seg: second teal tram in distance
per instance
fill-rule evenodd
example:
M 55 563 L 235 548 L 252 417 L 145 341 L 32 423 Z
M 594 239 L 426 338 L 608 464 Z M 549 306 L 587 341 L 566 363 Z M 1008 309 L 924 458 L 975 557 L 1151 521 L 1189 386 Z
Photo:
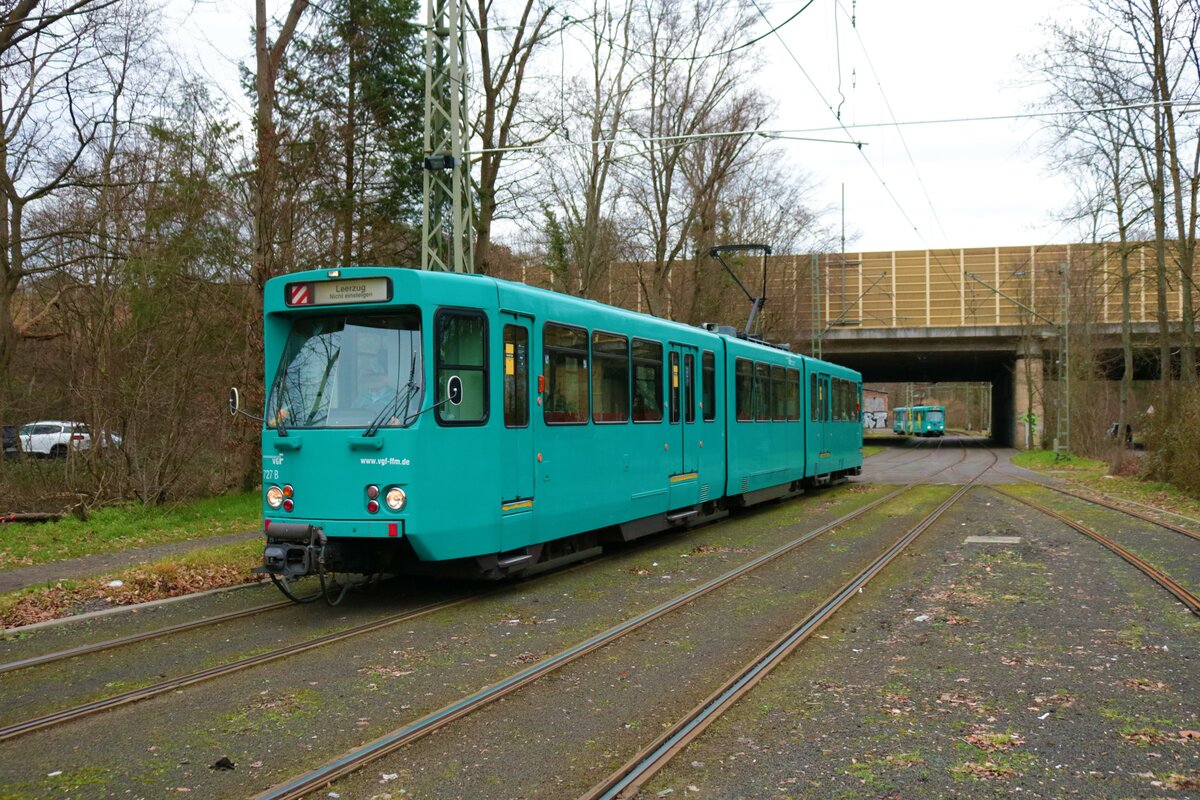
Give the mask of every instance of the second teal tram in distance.
M 945 410 L 943 406 L 913 406 L 893 409 L 894 418 L 893 431 L 898 434 L 932 437 L 939 437 L 945 435 Z
M 727 326 L 695 327 L 494 278 L 394 268 L 357 267 L 296 273 L 271 279 L 266 286 L 264 341 L 268 390 L 262 439 L 265 547 L 263 570 L 277 579 L 332 572 L 470 574 L 496 578 L 592 555 L 600 545 L 713 519 L 745 506 L 862 472 L 861 375 L 851 370 L 743 337 Z

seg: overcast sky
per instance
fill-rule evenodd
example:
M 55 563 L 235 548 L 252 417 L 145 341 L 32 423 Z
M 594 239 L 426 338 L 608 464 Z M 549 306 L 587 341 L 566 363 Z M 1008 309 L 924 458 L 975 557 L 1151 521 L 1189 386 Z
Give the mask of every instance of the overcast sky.
M 1036 53 L 1044 39 L 1041 26 L 1057 4 L 1027 0 L 985 4 L 958 0 L 859 0 L 853 9 L 857 27 L 850 27 L 851 0 L 818 0 L 803 15 L 763 43 L 771 68 L 767 87 L 780 102 L 780 127 L 809 128 L 837 124 L 827 104 L 837 107 L 839 63 L 845 100 L 840 115 L 855 139 L 867 142 L 861 153 L 846 145 L 792 143 L 790 158 L 819 178 L 827 201 L 838 205 L 844 183 L 847 231 L 856 234 L 856 249 L 878 250 L 1032 244 L 1069 238 L 1075 231 L 1062 229 L 1061 211 L 1070 204 L 1069 186 L 1051 171 L 1042 150 L 1041 122 L 1034 120 L 855 128 L 859 124 L 902 122 L 1022 114 L 1032 111 L 1042 91 L 1022 64 L 1022 57 Z M 783 20 L 796 4 L 786 1 L 767 15 Z M 845 136 L 839 129 L 818 135 Z
M 1078 233 L 1060 220 L 1071 199 L 1066 181 L 1053 173 L 1042 150 L 1041 122 L 1030 120 L 859 128 L 855 125 L 1027 114 L 1042 94 L 1020 59 L 1037 51 L 1045 39 L 1039 26 L 1070 7 L 1038 0 L 1010 0 L 1002 4 L 939 0 L 836 0 L 816 0 L 802 15 L 757 45 L 768 66 L 760 74 L 763 87 L 778 101 L 778 116 L 767 125 L 776 129 L 833 128 L 804 136 L 846 139 L 830 106 L 841 104 L 841 121 L 865 147 L 790 141 L 782 148 L 789 163 L 815 177 L 820 197 L 813 205 L 830 207 L 835 225 L 844 184 L 848 250 L 879 250 L 1036 244 L 1074 240 Z M 182 33 L 180 52 L 211 78 L 233 102 L 247 108 L 236 83 L 237 63 L 252 64 L 253 0 L 173 0 L 168 9 L 169 24 Z M 808 0 L 781 0 L 769 6 L 759 1 L 773 25 L 787 18 Z M 272 13 L 283 14 L 285 0 L 267 0 Z M 856 27 L 848 19 L 853 9 Z

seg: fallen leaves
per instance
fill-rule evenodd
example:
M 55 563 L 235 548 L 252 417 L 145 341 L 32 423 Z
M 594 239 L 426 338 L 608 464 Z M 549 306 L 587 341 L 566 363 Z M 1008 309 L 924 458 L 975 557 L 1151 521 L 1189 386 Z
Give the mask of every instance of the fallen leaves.
M 1154 745 L 1161 744 L 1166 738 L 1159 732 L 1151 728 L 1145 728 L 1121 733 L 1121 737 L 1125 740 L 1133 743 L 1145 745 Z
M 955 766 L 952 771 L 957 774 L 970 776 L 981 780 L 998 779 L 1005 779 L 1016 775 L 1016 771 L 1011 767 L 989 761 L 982 763 L 969 763 Z
M 257 562 L 257 555 L 252 562 L 235 559 L 220 563 L 185 563 L 165 562 L 132 568 L 122 574 L 119 581 L 109 576 L 65 585 L 61 583 L 32 590 L 19 597 L 0 613 L 0 628 L 16 627 L 59 618 L 91 609 L 138 604 L 155 600 L 258 581 L 259 577 L 248 572 Z
M 1150 785 L 1166 788 L 1172 790 L 1191 790 L 1200 789 L 1200 773 L 1193 772 L 1189 774 L 1175 773 L 1168 774 L 1165 778 L 1160 781 L 1152 781 Z
M 1026 741 L 1017 733 L 993 733 L 977 730 L 976 732 L 964 737 L 965 741 L 986 752 L 1003 752 L 1024 745 Z
M 384 665 L 382 666 L 370 666 L 357 670 L 361 674 L 367 674 L 373 677 L 381 677 L 398 678 L 413 674 L 416 671 L 412 669 L 404 669 L 397 667 Z
M 972 696 L 960 693 L 945 692 L 940 694 L 937 703 L 945 703 L 957 706 L 963 706 L 973 709 L 979 707 L 979 701 Z
M 692 555 L 730 553 L 737 553 L 741 554 L 753 552 L 751 548 L 740 547 L 709 545 L 699 545 L 690 551 L 691 556 Z

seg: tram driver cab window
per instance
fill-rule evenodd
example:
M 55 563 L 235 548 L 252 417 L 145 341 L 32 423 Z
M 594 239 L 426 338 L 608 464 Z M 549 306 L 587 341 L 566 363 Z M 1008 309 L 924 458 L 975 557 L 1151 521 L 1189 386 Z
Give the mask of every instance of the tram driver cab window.
M 436 413 L 439 423 L 446 425 L 479 425 L 485 423 L 488 417 L 487 362 L 487 320 L 482 312 L 463 309 L 440 309 L 437 314 L 435 343 L 436 361 Z M 457 406 L 448 401 L 448 383 L 451 376 L 458 376 L 462 383 L 462 400 Z

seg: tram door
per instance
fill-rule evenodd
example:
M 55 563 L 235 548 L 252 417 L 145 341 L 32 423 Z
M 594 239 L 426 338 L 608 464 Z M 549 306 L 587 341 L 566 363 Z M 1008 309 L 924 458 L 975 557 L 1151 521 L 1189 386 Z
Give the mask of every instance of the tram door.
M 698 466 L 699 462 L 700 429 L 697 423 L 698 365 L 698 350 L 694 347 L 681 344 L 672 344 L 668 354 L 668 420 L 670 428 L 670 450 L 678 453 L 669 459 L 672 468 L 670 479 L 670 508 L 675 509 L 696 504 L 699 500 Z
M 501 312 L 502 335 L 501 368 L 503 379 L 503 428 L 500 452 L 501 508 L 502 527 L 500 548 L 505 551 L 527 545 L 533 537 L 534 477 L 535 444 L 531 416 L 531 402 L 537 395 L 532 385 L 533 317 L 511 312 Z
M 818 440 L 819 444 L 818 463 L 817 474 L 824 474 L 829 471 L 825 460 L 829 458 L 831 447 L 832 433 L 828 424 L 830 419 L 830 376 L 824 373 L 820 373 L 818 382 L 819 424 Z

